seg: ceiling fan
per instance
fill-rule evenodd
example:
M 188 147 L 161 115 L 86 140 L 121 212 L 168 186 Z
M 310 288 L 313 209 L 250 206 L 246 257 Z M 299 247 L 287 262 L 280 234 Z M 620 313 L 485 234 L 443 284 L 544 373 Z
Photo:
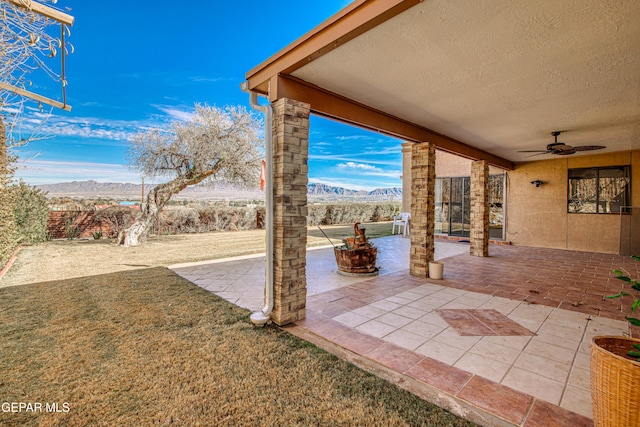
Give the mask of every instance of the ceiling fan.
M 555 137 L 554 143 L 548 144 L 545 150 L 530 150 L 518 151 L 524 153 L 538 153 L 531 156 L 546 154 L 563 155 L 569 155 L 574 154 L 579 151 L 589 151 L 603 149 L 607 147 L 603 146 L 592 145 L 582 146 L 571 146 L 566 144 L 562 142 L 558 142 L 558 137 L 561 133 L 561 131 L 555 131 L 550 134 Z

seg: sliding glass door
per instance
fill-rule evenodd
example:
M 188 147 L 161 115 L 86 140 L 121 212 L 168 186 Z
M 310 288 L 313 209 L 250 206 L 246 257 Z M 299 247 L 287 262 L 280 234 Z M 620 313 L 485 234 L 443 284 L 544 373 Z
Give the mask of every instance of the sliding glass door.
M 457 177 L 451 178 L 450 215 L 450 223 L 449 236 L 468 237 L 470 226 L 470 177 Z
M 435 190 L 435 233 L 461 237 L 469 237 L 470 233 L 470 177 L 445 177 L 436 179 Z M 490 230 L 490 238 L 497 239 L 502 239 L 504 222 L 503 197 L 504 175 L 490 175 L 489 180 Z

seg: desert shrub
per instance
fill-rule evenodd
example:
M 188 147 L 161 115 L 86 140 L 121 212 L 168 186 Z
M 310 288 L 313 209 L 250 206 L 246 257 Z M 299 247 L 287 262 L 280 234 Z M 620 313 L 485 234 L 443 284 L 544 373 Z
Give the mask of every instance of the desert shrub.
M 235 207 L 232 214 L 231 218 L 230 225 L 233 229 L 242 230 L 256 229 L 256 208 L 240 207 Z
M 259 229 L 264 229 L 266 225 L 266 208 L 263 206 L 259 206 L 261 207 L 256 208 L 256 228 Z
M 200 222 L 200 232 L 221 231 L 230 231 L 255 229 L 257 221 L 257 208 L 225 206 L 221 204 L 206 206 L 201 206 L 197 208 Z
M 14 208 L 13 210 L 15 195 L 10 189 L 10 185 L 13 176 L 12 171 L 3 172 L 0 164 L 0 269 L 7 263 L 18 243 L 18 236 L 15 223 Z
M 200 222 L 200 231 L 205 232 L 214 231 L 222 229 L 224 227 L 222 218 L 219 217 L 220 206 L 217 204 L 212 206 L 200 206 L 196 209 L 198 213 Z
M 339 203 L 310 205 L 307 221 L 307 225 L 321 225 L 344 224 L 359 222 L 368 222 L 389 221 L 400 212 L 401 206 L 399 202 L 367 203 L 362 202 L 358 203 Z
M 64 224 L 64 232 L 65 238 L 69 239 L 73 239 L 77 238 L 81 235 L 82 231 L 80 227 L 76 222 L 76 221 L 80 213 L 76 211 L 72 211 L 65 214 L 63 218 Z
M 307 223 L 309 225 L 326 225 L 326 221 L 328 206 L 327 204 L 314 204 L 308 206 L 308 210 Z
M 102 239 L 103 235 L 103 232 L 101 231 L 96 231 L 92 233 L 92 236 L 94 240 L 98 240 Z
M 112 238 L 117 237 L 120 232 L 131 225 L 134 221 L 137 214 L 137 210 L 124 206 L 112 206 L 107 208 L 96 211 L 96 212 L 93 218 L 95 222 L 103 225 L 107 225 L 109 229 L 109 233 L 108 237 Z
M 397 202 L 385 202 L 376 204 L 374 212 L 371 218 L 371 222 L 389 221 L 393 220 L 393 217 L 398 215 L 401 211 L 401 204 Z
M 198 233 L 200 229 L 200 221 L 199 216 L 195 209 L 181 206 L 170 210 L 163 210 L 159 216 L 158 230 L 160 234 Z
M 11 190 L 14 194 L 14 214 L 19 243 L 27 243 L 31 244 L 41 242 L 48 240 L 48 230 L 47 226 L 48 218 L 48 202 L 46 198 L 46 194 L 40 190 L 21 181 L 11 187 Z
M 334 205 L 331 213 L 330 220 L 332 224 L 340 224 L 360 222 L 369 222 L 375 210 L 375 205 L 368 203 L 343 203 Z

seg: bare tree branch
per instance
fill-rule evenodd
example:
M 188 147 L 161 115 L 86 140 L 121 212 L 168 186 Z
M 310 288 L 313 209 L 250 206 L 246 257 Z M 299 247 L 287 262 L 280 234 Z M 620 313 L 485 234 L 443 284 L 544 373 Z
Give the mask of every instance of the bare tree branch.
M 24 2 L 25 7 L 6 1 L 0 1 L 0 82 L 10 86 L 28 90 L 32 84 L 29 78 L 32 72 L 39 70 L 55 82 L 60 82 L 64 88 L 66 83 L 58 72 L 51 68 L 49 59 L 57 56 L 70 54 L 74 47 L 69 44 L 63 44 L 62 37 L 55 21 L 29 9 L 30 2 Z M 25 113 L 25 98 L 3 88 L 0 92 L 0 120 L 3 120 L 7 129 L 7 139 L 6 143 L 9 148 L 23 145 L 30 141 L 44 138 L 40 132 L 40 126 L 46 119 L 42 120 L 40 125 L 23 127 L 22 120 Z M 55 0 L 39 0 L 39 3 L 55 3 Z M 62 30 L 68 32 L 68 27 L 64 26 Z

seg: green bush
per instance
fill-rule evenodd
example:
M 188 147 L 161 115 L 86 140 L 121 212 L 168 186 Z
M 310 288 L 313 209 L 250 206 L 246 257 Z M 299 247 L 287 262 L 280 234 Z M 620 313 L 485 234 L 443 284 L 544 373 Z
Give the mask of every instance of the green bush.
M 13 210 L 15 195 L 11 190 L 10 184 L 12 180 L 12 172 L 4 173 L 0 170 L 0 270 L 7 263 L 18 243 L 18 235 L 15 223 L 15 218 Z
M 40 190 L 21 181 L 16 184 L 11 186 L 11 190 L 14 194 L 14 212 L 15 224 L 17 231 L 18 242 L 30 244 L 47 241 L 48 237 L 47 220 L 48 222 L 48 204 L 45 193 Z

